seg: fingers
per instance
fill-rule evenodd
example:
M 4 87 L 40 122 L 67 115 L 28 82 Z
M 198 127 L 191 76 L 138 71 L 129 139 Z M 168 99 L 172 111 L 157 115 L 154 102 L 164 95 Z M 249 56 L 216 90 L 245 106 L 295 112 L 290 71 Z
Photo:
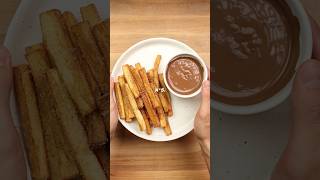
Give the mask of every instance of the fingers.
M 313 50 L 312 57 L 316 59 L 320 60 L 320 29 L 316 21 L 310 16 L 310 20 L 312 32 L 313 46 Z
M 202 91 L 202 100 L 201 105 L 199 111 L 199 115 L 201 119 L 208 118 L 206 117 L 210 116 L 210 81 L 206 80 L 203 84 Z

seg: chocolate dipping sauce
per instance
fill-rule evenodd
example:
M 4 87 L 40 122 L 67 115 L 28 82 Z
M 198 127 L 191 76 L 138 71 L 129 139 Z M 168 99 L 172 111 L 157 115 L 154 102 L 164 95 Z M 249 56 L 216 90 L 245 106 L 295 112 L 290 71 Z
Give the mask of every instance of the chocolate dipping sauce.
M 297 18 L 293 15 L 289 6 L 284 0 L 217 0 L 214 6 L 213 25 L 213 86 L 212 91 L 214 99 L 227 104 L 236 105 L 250 105 L 258 103 L 271 97 L 284 88 L 293 76 L 299 55 L 299 24 Z
M 187 95 L 191 94 L 195 92 L 201 87 L 203 80 L 203 72 L 204 72 L 203 68 L 199 62 L 193 56 L 187 55 L 179 55 L 174 58 L 169 62 L 166 73 L 167 82 L 172 90 L 179 94 L 186 95 Z

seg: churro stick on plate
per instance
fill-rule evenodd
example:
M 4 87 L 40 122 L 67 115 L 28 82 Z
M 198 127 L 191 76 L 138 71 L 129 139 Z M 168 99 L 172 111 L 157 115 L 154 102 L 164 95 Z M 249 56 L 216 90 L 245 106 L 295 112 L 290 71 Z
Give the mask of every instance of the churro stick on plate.
M 130 66 L 128 65 L 123 65 L 122 67 L 123 73 L 127 83 L 131 90 L 133 95 L 134 95 L 135 98 L 138 98 L 140 96 L 139 89 L 135 82 L 134 78 L 130 70 Z
M 130 70 L 131 73 L 138 88 L 140 94 L 144 92 L 145 91 L 144 88 L 143 82 L 137 70 L 138 69 L 132 66 L 129 66 Z
M 167 103 L 168 101 L 168 111 L 167 113 L 170 118 L 173 114 L 173 111 L 172 106 L 171 97 L 169 92 L 164 82 L 164 77 L 162 73 L 160 74 L 159 75 L 159 80 L 161 87 L 165 90 L 161 92 L 161 93 L 165 95 L 166 101 Z
M 77 53 L 74 49 L 72 42 L 65 28 L 63 23 L 61 23 L 61 15 L 60 11 L 56 10 L 51 10 L 40 14 L 40 17 L 42 32 L 45 46 L 48 51 L 51 60 L 54 66 L 58 71 L 72 99 L 75 103 L 80 113 L 84 116 L 94 111 L 96 107 L 94 97 L 93 97 L 87 81 L 84 75 L 78 62 L 78 58 Z
M 139 70 L 139 73 L 144 85 L 144 87 L 147 93 L 154 108 L 160 107 L 160 101 L 156 98 L 156 94 L 154 90 L 151 86 L 148 79 L 146 72 L 144 68 L 143 68 Z
M 31 171 L 31 175 L 33 179 L 49 179 L 49 170 L 47 162 L 45 145 L 39 110 L 38 107 L 36 95 L 31 75 L 30 70 L 27 65 L 21 65 L 13 69 L 14 75 L 14 81 L 16 98 L 20 115 L 21 124 L 23 136 L 24 139 Z
M 41 120 L 46 148 L 47 157 L 48 163 L 51 179 L 68 179 L 80 176 L 76 164 L 71 157 L 71 151 L 68 150 L 68 144 L 61 132 L 61 129 L 58 123 L 58 117 L 55 108 L 53 108 L 54 104 L 53 97 L 48 84 L 46 77 L 46 73 L 50 68 L 48 61 L 48 57 L 46 52 L 44 48 L 40 48 L 36 51 L 30 52 L 25 56 L 29 64 L 35 85 L 37 100 L 39 107 Z
M 106 87 L 107 81 L 107 68 L 105 63 L 104 58 L 100 51 L 98 46 L 92 33 L 88 22 L 86 21 L 85 21 L 72 26 L 71 30 L 75 37 L 76 41 L 77 44 L 81 52 L 83 59 L 86 63 L 89 68 L 91 73 L 98 84 L 101 91 L 104 92 Z
M 153 83 L 154 81 L 154 73 L 153 69 L 151 69 L 147 72 L 147 76 L 148 78 L 150 83 Z
M 49 70 L 47 73 L 47 78 L 49 86 L 53 95 L 53 100 L 55 103 L 55 108 L 57 112 L 58 117 L 58 121 L 61 127 L 64 136 L 68 142 L 73 153 L 72 154 L 84 179 L 105 180 L 106 178 L 105 174 L 93 152 L 90 150 L 86 133 L 80 121 L 80 118 L 76 109 L 73 104 L 72 100 L 69 95 L 62 83 L 60 79 L 56 70 Z
M 141 68 L 142 70 L 142 67 L 140 63 L 136 63 L 135 66 L 135 68 L 139 71 Z
M 140 110 L 145 121 L 146 125 L 146 133 L 150 135 L 151 133 L 152 135 L 152 128 L 151 127 L 146 113 L 145 110 L 141 109 L 143 110 Z
M 163 73 L 160 73 L 159 76 L 159 81 L 162 88 L 164 88 L 165 91 L 164 92 L 168 101 L 171 103 L 171 97 L 169 93 L 168 89 L 165 84 L 164 79 Z
M 119 76 L 118 78 L 118 82 L 119 82 L 122 95 L 124 104 L 125 114 L 126 118 L 124 119 L 128 122 L 131 122 L 134 117 L 134 114 L 126 93 L 125 86 L 125 80 L 123 76 Z
M 136 101 L 139 109 L 141 109 L 145 106 L 144 105 L 143 101 L 141 97 L 137 97 L 139 98 L 136 98 Z
M 158 107 L 160 108 L 157 108 L 157 112 L 160 120 L 160 123 L 161 127 L 166 127 L 167 125 L 165 112 L 163 111 L 162 107 Z
M 159 105 L 159 107 L 162 107 L 163 106 L 161 102 L 161 99 L 159 97 L 159 92 L 155 92 L 157 91 L 153 82 L 150 83 L 151 88 L 153 91 L 154 92 L 156 101 L 160 102 Z
M 153 75 L 154 81 L 154 83 L 156 88 L 160 88 L 158 74 L 159 67 L 161 59 L 161 55 L 157 55 L 156 59 L 154 63 L 154 71 L 153 69 L 154 73 Z
M 114 90 L 116 98 L 117 105 L 120 118 L 123 119 L 125 119 L 126 115 L 125 117 L 125 109 L 122 95 L 120 86 L 119 82 L 115 82 L 114 85 Z
M 88 5 L 80 8 L 80 10 L 83 21 L 87 21 L 89 22 L 91 27 L 93 27 L 97 24 L 102 21 L 102 20 L 95 5 L 94 4 L 90 4 Z
M 158 96 L 161 102 L 163 109 L 166 113 L 169 111 L 169 103 L 166 98 L 164 93 L 160 92 L 159 91 Z
M 34 51 L 40 50 L 44 50 L 43 44 L 41 43 L 37 43 L 39 44 L 35 44 L 25 48 L 26 54 L 29 54 L 33 52 Z
M 69 12 L 70 11 L 67 11 L 63 12 L 63 13 L 61 17 L 62 23 L 64 23 L 65 27 L 67 30 L 69 34 L 71 40 L 73 44 L 73 46 L 76 46 L 77 44 L 75 36 L 72 32 L 71 29 L 71 27 L 77 24 L 78 22 L 76 18 L 73 13 Z
M 146 93 L 143 93 L 142 95 L 142 99 L 144 103 L 145 107 L 145 108 L 150 119 L 152 124 L 154 127 L 158 127 L 160 126 L 159 119 L 154 108 L 152 107 L 152 103 L 149 101 L 151 100 Z
M 142 131 L 145 131 L 146 129 L 146 125 L 143 117 L 139 109 L 138 108 L 138 107 L 133 94 L 130 89 L 128 84 L 125 84 L 125 87 L 126 91 L 129 101 L 134 113 L 137 120 Z
M 166 125 L 167 124 L 164 128 L 164 131 L 167 136 L 171 135 L 172 133 L 172 131 L 170 125 L 168 121 L 168 119 L 166 116 L 166 123 L 167 121 Z
M 109 31 L 108 24 L 110 24 L 106 21 L 102 22 L 101 22 L 95 25 L 92 30 L 95 37 L 95 38 L 100 50 L 104 57 L 106 63 L 110 63 L 107 61 L 109 58 Z M 109 69 L 109 66 L 106 68 Z

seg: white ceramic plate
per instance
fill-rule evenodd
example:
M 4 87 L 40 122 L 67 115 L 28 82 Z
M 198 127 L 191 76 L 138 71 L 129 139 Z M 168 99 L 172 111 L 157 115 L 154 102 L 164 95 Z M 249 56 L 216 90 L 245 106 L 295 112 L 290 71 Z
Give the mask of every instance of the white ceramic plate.
M 51 9 L 58 9 L 62 11 L 68 10 L 74 13 L 80 21 L 80 7 L 93 3 L 96 5 L 99 11 L 103 18 L 107 18 L 109 13 L 108 0 L 56 0 L 52 1 L 34 0 L 22 0 L 12 20 L 8 29 L 4 44 L 10 51 L 12 55 L 13 61 L 13 65 L 21 64 L 26 63 L 24 56 L 25 53 L 24 48 L 33 44 L 38 43 L 42 41 L 42 36 L 40 27 L 39 14 L 44 11 Z M 10 104 L 14 123 L 18 131 L 20 126 L 18 112 L 16 107 L 15 98 L 12 92 L 11 100 Z
M 152 38 L 139 42 L 131 47 L 124 53 L 120 57 L 114 67 L 112 73 L 112 77 L 116 77 L 122 74 L 122 65 L 127 64 L 133 65 L 138 62 L 147 70 L 152 68 L 156 55 L 160 54 L 162 57 L 161 63 L 159 68 L 159 72 L 163 72 L 167 63 L 175 56 L 181 54 L 189 54 L 193 55 L 198 58 L 201 59 L 199 55 L 191 48 L 185 44 L 181 42 L 172 39 L 162 38 Z M 183 99 L 178 97 L 171 94 L 174 115 L 168 119 L 172 130 L 172 135 L 166 136 L 162 128 L 153 128 L 153 131 L 151 135 L 147 135 L 145 132 L 141 132 L 136 121 L 131 123 L 128 123 L 120 119 L 121 124 L 132 133 L 141 138 L 152 141 L 168 141 L 176 139 L 181 137 L 187 134 L 193 129 L 194 125 L 194 118 L 199 107 L 200 103 L 200 95 L 190 99 Z

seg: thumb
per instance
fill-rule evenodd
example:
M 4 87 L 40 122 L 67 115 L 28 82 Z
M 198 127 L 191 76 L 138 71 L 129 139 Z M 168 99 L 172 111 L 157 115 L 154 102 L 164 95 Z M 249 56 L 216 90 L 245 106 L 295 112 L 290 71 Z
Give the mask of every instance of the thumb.
M 200 118 L 207 118 L 205 117 L 210 116 L 210 81 L 206 80 L 203 84 L 202 91 L 202 101 L 200 106 L 199 113 Z

